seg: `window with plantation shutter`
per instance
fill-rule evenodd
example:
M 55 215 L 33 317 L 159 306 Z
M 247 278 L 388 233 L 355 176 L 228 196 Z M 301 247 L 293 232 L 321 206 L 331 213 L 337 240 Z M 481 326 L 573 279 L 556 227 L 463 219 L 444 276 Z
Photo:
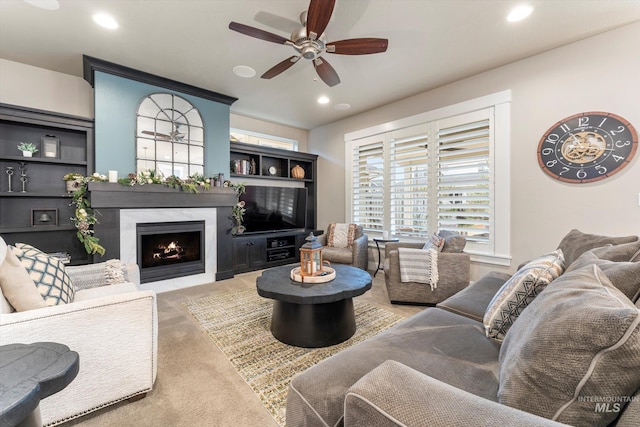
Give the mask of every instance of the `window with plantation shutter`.
M 347 146 L 347 178 L 352 184 L 348 198 L 348 220 L 361 224 L 370 237 L 380 237 L 384 230 L 403 240 L 424 241 L 431 233 L 446 230 L 457 232 L 467 237 L 466 251 L 477 261 L 503 265 L 510 264 L 509 167 L 510 107 L 511 91 L 504 91 L 345 135 Z
M 384 171 L 383 140 L 372 138 L 360 141 L 353 146 L 351 167 L 352 175 L 352 221 L 362 226 L 365 232 L 381 233 L 384 225 Z
M 491 237 L 491 182 L 490 151 L 491 131 L 489 110 L 438 122 L 437 161 L 438 172 L 437 185 L 437 206 L 438 228 L 456 232 L 465 236 L 468 241 L 481 242 L 489 242 Z
M 428 216 L 428 140 L 427 127 L 422 124 L 405 130 L 391 133 L 389 143 L 389 179 L 390 195 L 389 199 L 390 207 L 390 228 L 394 231 L 396 236 L 426 237 L 429 235 Z

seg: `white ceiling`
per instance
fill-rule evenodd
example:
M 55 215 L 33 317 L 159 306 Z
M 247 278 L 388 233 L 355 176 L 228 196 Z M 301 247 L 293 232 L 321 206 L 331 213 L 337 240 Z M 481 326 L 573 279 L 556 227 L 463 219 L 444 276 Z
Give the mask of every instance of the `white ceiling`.
M 308 8 L 308 0 L 60 0 L 58 11 L 41 10 L 20 0 L 0 0 L 0 57 L 6 59 L 82 77 L 82 54 L 87 55 L 238 98 L 230 110 L 235 113 L 305 129 L 311 129 L 444 84 L 633 22 L 640 21 L 640 0 L 528 0 L 536 9 L 524 22 L 510 23 L 504 20 L 510 8 L 523 1 L 499 0 L 338 0 L 326 32 L 329 41 L 362 37 L 389 38 L 387 53 L 356 56 L 325 54 L 325 58 L 339 74 L 342 82 L 331 89 L 317 77 L 311 63 L 303 59 L 272 80 L 259 79 L 260 75 L 277 63 L 294 54 L 293 48 L 249 37 L 228 29 L 229 22 L 234 21 L 259 28 L 288 38 L 298 22 L 299 14 Z M 96 26 L 90 16 L 97 11 L 110 12 L 119 22 L 120 28 L 113 31 Z M 237 65 L 247 65 L 258 71 L 255 77 L 246 79 L 235 76 L 231 69 Z M 598 58 L 598 52 L 585 52 L 585 66 Z M 332 99 L 326 106 L 315 101 L 322 94 Z M 340 111 L 333 107 L 339 103 L 349 103 L 352 109 Z

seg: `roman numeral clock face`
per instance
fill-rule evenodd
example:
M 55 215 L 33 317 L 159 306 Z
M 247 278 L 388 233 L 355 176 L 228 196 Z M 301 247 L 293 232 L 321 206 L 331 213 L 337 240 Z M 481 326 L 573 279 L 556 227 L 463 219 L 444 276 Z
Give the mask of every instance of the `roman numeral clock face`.
M 638 137 L 635 129 L 629 122 L 621 117 L 611 113 L 601 112 L 585 112 L 568 117 L 558 122 L 549 129 L 540 140 L 538 147 L 538 161 L 541 168 L 549 175 L 562 181 L 573 183 L 585 183 L 600 180 L 619 172 L 632 160 L 638 145 Z

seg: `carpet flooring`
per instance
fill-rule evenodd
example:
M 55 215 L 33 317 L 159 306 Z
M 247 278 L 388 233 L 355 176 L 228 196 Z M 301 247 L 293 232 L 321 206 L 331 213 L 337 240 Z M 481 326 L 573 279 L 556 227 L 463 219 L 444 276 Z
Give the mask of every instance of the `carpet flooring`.
M 230 279 L 157 294 L 158 316 L 158 375 L 152 391 L 144 398 L 134 402 L 122 402 L 65 423 L 64 427 L 79 425 L 83 427 L 111 427 L 115 426 L 136 427 L 188 427 L 211 426 L 278 427 L 277 423 L 252 389 L 239 374 L 225 355 L 207 335 L 186 308 L 185 302 L 241 290 L 251 290 L 255 292 L 256 279 L 262 272 L 257 271 L 238 275 Z M 369 303 L 405 317 L 420 311 L 423 307 L 390 304 L 384 283 L 384 274 L 378 273 L 370 290 L 353 300 Z
M 315 349 L 302 348 L 284 344 L 273 337 L 270 331 L 270 323 L 273 301 L 258 296 L 255 290 L 242 290 L 185 302 L 184 305 L 259 398 L 280 426 L 285 426 L 285 411 L 287 391 L 291 379 L 297 374 L 338 352 L 385 330 L 405 318 L 382 308 L 357 300 L 353 302 L 356 320 L 356 332 L 351 338 L 337 345 Z

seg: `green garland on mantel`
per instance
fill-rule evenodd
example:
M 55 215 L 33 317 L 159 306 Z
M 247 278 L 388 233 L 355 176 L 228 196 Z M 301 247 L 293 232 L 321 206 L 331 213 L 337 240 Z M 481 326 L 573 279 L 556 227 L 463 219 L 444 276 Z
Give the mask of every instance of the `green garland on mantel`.
M 94 235 L 93 225 L 99 223 L 97 219 L 98 212 L 93 209 L 88 199 L 88 182 L 108 182 L 107 176 L 97 173 L 86 177 L 77 173 L 68 173 L 62 178 L 66 181 L 73 181 L 73 193 L 71 205 L 75 205 L 75 216 L 70 218 L 77 230 L 76 236 L 83 245 L 87 253 L 91 255 L 96 254 L 103 256 L 106 248 L 99 244 L 99 238 Z M 159 184 L 191 193 L 199 193 L 200 188 L 206 190 L 211 188 L 211 180 L 197 173 L 185 179 L 179 178 L 173 175 L 165 178 L 162 174 L 149 170 L 137 174 L 133 173 L 128 174 L 126 178 L 122 178 L 117 181 L 122 185 L 127 186 Z M 240 234 L 245 230 L 242 224 L 244 212 L 244 202 L 239 201 L 232 208 L 232 214 L 236 224 L 231 230 L 232 234 Z M 234 184 L 229 181 L 225 181 L 223 186 L 235 189 L 238 197 L 245 192 L 245 183 Z

